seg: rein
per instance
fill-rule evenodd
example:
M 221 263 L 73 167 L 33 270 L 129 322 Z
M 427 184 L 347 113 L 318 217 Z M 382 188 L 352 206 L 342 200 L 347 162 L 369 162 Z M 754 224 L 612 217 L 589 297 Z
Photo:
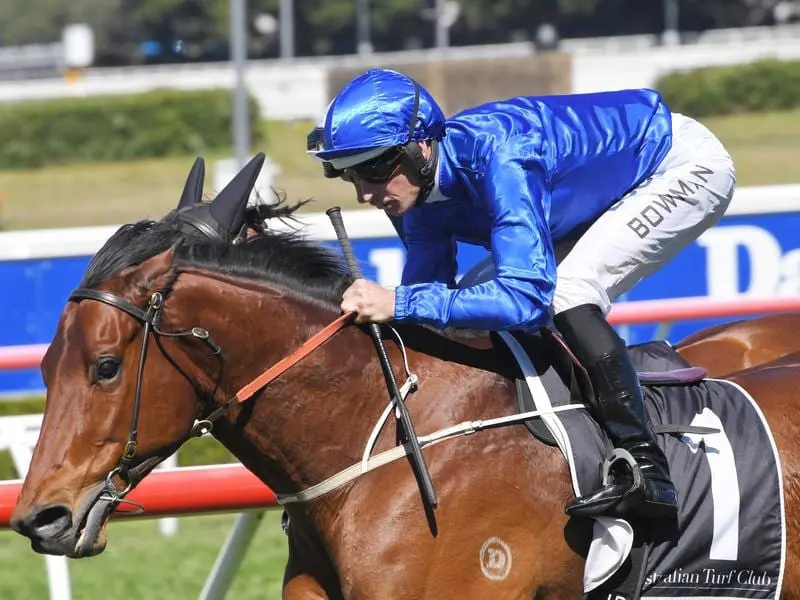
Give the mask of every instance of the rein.
M 238 391 L 234 397 L 211 413 L 205 418 L 197 422 L 193 428 L 192 437 L 196 437 L 210 432 L 215 421 L 229 410 L 236 402 L 243 403 L 249 399 L 275 379 L 319 347 L 350 323 L 354 315 L 353 311 L 343 314 L 303 343 L 291 353 L 275 364 Z
M 343 314 L 310 338 L 290 354 L 268 369 L 237 392 L 235 399 L 242 403 L 249 399 L 264 387 L 319 347 L 350 322 L 354 315 L 353 311 Z

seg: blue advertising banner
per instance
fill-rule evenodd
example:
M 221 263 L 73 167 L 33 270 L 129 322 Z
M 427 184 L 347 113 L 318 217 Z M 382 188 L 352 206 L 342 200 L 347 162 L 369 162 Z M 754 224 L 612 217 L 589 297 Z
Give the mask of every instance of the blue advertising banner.
M 682 252 L 665 268 L 639 283 L 624 299 L 633 300 L 702 296 L 729 298 L 742 294 L 761 296 L 800 294 L 800 212 L 725 216 L 722 222 Z M 0 346 L 46 343 L 51 340 L 68 294 L 79 282 L 89 261 L 89 256 L 68 256 L 0 261 L 0 314 L 4 315 L 0 333 Z M 352 241 L 366 277 L 386 285 L 396 285 L 399 281 L 404 259 L 404 250 L 398 239 L 381 233 L 381 237 L 360 237 Z M 43 386 L 37 370 L 0 372 L 0 393 L 41 390 Z M 458 258 L 461 274 L 487 254 L 484 249 L 464 245 L 459 248 Z M 629 343 L 639 343 L 655 336 L 655 326 L 635 326 L 621 330 Z M 675 325 L 669 337 L 673 342 L 713 322 L 694 321 Z M 335 247 L 335 241 L 324 242 Z

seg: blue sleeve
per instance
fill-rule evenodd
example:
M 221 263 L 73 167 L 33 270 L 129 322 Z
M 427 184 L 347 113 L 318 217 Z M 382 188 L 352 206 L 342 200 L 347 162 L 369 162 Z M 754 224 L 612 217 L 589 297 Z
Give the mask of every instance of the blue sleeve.
M 493 221 L 491 237 L 492 254 L 496 269 L 496 277 L 490 281 L 463 289 L 451 289 L 440 283 L 420 283 L 399 286 L 395 291 L 395 316 L 397 320 L 425 323 L 440 328 L 447 326 L 497 331 L 534 326 L 544 320 L 555 289 L 556 268 L 548 222 L 550 207 L 550 191 L 548 171 L 544 162 L 524 139 L 507 145 L 492 158 L 485 171 L 484 190 Z
M 440 283 L 447 287 L 454 287 L 457 270 L 455 238 L 449 233 L 442 215 L 428 214 L 437 211 L 427 211 L 425 206 L 409 211 L 403 222 L 404 230 L 404 241 L 406 248 L 406 260 L 402 276 L 402 285 L 423 283 Z

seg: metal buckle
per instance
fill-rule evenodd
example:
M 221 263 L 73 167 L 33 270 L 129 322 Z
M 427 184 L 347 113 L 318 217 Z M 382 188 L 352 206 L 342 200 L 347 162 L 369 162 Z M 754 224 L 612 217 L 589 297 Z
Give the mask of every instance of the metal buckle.
M 123 499 L 133 488 L 133 482 L 126 482 L 126 486 L 122 491 L 118 491 L 116 486 L 113 481 L 114 476 L 119 474 L 122 479 L 120 467 L 116 467 L 106 476 L 105 487 L 111 501 L 117 503 Z

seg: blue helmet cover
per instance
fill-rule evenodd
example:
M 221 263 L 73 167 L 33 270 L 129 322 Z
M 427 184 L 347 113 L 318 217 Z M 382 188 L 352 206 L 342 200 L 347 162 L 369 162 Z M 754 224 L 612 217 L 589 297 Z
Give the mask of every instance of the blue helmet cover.
M 372 149 L 397 147 L 411 141 L 438 140 L 444 136 L 445 118 L 443 112 L 430 93 L 412 79 L 396 71 L 385 69 L 372 69 L 355 78 L 340 91 L 329 106 L 324 121 L 323 148 L 312 153 L 317 159 L 326 160 L 362 153 Z M 414 113 L 416 86 L 419 90 L 419 102 L 414 130 L 409 140 L 409 129 Z

